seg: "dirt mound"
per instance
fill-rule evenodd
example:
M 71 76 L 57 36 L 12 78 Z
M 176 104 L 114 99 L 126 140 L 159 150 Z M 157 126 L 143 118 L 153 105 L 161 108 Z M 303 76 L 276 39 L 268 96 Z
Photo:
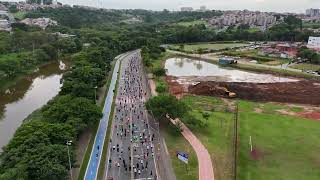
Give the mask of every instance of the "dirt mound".
M 320 120 L 320 112 L 305 112 L 303 113 L 299 113 L 299 115 L 305 118 L 311 119 Z
M 261 160 L 262 158 L 262 152 L 255 147 L 254 147 L 250 153 L 251 156 L 253 160 Z
M 170 76 L 167 76 L 166 79 L 167 83 L 168 81 L 169 87 L 169 93 L 175 96 L 179 99 L 183 97 L 183 96 L 186 92 L 188 90 L 185 90 L 184 86 L 178 83 L 176 79 Z
M 189 93 L 193 94 L 213 96 L 226 97 L 226 95 L 221 92 L 221 88 L 226 88 L 230 91 L 236 93 L 238 98 L 257 101 L 270 102 L 292 103 L 305 104 L 320 105 L 320 86 L 313 84 L 316 82 L 308 81 L 298 81 L 300 82 L 274 83 L 255 83 L 233 82 L 202 82 L 198 84 L 193 86 L 189 86 Z

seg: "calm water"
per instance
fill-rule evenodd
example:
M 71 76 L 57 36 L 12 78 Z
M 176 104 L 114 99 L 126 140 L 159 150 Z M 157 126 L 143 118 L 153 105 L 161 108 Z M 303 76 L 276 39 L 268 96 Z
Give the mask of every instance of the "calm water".
M 13 136 L 18 127 L 22 124 L 23 120 L 34 111 L 39 108 L 46 104 L 47 102 L 58 94 L 62 85 L 60 84 L 60 80 L 65 69 L 65 64 L 61 62 L 53 62 L 42 67 L 32 74 L 27 76 L 19 81 L 13 86 L 3 92 L 0 92 L 0 147 L 5 146 L 10 140 Z M 0 152 L 2 152 L 2 148 L 0 148 Z
M 217 65 L 202 61 L 194 60 L 186 58 L 171 58 L 166 61 L 165 66 L 166 71 L 167 69 L 167 75 L 179 77 L 198 77 L 199 82 L 200 81 L 205 79 L 205 81 L 211 81 L 234 82 L 241 82 L 262 83 L 286 82 L 293 82 L 299 80 L 294 79 L 279 77 L 273 75 L 253 73 L 239 70 L 228 68 L 223 68 Z

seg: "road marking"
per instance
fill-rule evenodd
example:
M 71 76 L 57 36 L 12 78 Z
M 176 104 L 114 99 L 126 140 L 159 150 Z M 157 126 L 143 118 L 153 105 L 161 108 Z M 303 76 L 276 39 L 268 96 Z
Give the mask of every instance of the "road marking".
M 162 139 L 167 156 L 168 155 L 169 155 L 168 149 L 165 141 L 163 137 Z

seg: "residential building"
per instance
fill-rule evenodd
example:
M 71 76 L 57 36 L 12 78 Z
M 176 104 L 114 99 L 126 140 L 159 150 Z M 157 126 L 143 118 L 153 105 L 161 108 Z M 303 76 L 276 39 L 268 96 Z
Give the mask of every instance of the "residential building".
M 320 16 L 320 9 L 314 9 L 310 8 L 312 9 L 307 9 L 306 11 L 306 15 L 312 17 Z
M 0 31 L 11 31 L 11 26 L 8 20 L 6 19 L 0 19 Z
M 207 11 L 207 10 L 206 6 L 200 6 L 200 11 Z
M 43 29 L 44 29 L 48 26 L 50 26 L 48 25 L 54 26 L 58 24 L 57 22 L 49 18 L 39 18 L 35 19 L 29 18 L 27 18 L 19 22 L 22 23 L 29 25 L 33 25 L 41 27 Z
M 224 28 L 229 26 L 233 26 L 248 25 L 251 27 L 256 28 L 261 28 L 259 29 L 264 30 L 267 28 L 273 26 L 276 22 L 277 24 L 277 17 L 276 19 L 275 13 L 270 13 L 258 12 L 260 11 L 253 12 L 246 10 L 242 11 L 225 11 L 223 15 L 219 17 L 215 17 L 209 20 L 210 24 L 219 28 Z
M 320 37 L 314 37 L 310 36 L 309 38 L 307 47 L 311 49 L 313 49 L 317 51 L 320 51 Z

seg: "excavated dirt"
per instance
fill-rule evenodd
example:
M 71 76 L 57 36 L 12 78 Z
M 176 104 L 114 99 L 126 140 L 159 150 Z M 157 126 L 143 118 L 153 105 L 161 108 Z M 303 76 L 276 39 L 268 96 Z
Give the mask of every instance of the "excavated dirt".
M 237 98 L 251 100 L 255 101 L 270 102 L 292 103 L 303 104 L 320 105 L 320 84 L 312 81 L 303 80 L 303 81 L 295 82 L 267 83 L 255 83 L 233 82 L 201 82 L 196 85 L 189 85 L 188 92 L 192 94 L 201 95 L 215 96 L 222 97 L 228 97 L 220 88 L 227 88 L 228 90 L 237 94 Z
M 187 93 L 188 89 L 188 85 L 183 85 L 179 83 L 178 84 L 177 78 L 175 78 L 171 76 L 166 76 L 166 80 L 169 85 L 169 93 L 175 96 L 176 96 L 177 99 L 180 99 Z

